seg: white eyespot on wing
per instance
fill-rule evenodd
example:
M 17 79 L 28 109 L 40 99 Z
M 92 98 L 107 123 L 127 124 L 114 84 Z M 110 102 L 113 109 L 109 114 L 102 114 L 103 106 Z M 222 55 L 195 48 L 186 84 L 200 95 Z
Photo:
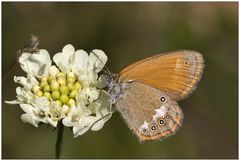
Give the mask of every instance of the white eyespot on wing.
M 162 105 L 159 109 L 155 109 L 156 113 L 157 114 L 153 115 L 153 120 L 156 120 L 161 117 L 165 117 L 164 116 L 166 113 L 166 109 L 164 105 Z

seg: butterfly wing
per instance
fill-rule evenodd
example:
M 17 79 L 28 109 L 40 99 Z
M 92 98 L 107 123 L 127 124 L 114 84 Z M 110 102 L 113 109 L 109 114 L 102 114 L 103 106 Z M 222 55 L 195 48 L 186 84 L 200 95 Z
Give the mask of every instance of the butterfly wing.
M 161 90 L 167 93 L 172 99 L 177 100 L 181 100 L 185 98 L 191 94 L 194 90 L 198 82 L 201 78 L 204 66 L 204 61 L 202 55 L 198 52 L 186 50 L 181 51 L 171 52 L 154 56 L 135 63 L 123 69 L 120 73 L 118 78 L 120 82 L 126 82 L 129 80 L 135 80 L 156 88 Z
M 169 136 L 175 134 L 176 130 L 181 126 L 183 118 L 183 114 L 181 110 L 176 101 L 172 100 L 169 96 L 162 91 L 147 85 L 141 83 L 136 81 L 131 82 L 122 84 L 124 88 L 119 98 L 117 98 L 116 103 L 117 110 L 121 113 L 128 125 L 138 137 L 140 141 L 151 140 L 160 140 Z

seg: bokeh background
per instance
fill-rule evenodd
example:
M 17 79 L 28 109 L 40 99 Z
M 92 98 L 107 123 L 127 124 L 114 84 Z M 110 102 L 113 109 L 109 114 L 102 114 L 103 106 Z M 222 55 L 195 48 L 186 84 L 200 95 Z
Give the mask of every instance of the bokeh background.
M 238 2 L 220 3 L 122 3 L 4 3 L 2 5 L 2 101 L 15 99 L 15 90 L 17 86 L 13 81 L 13 75 L 25 75 L 18 64 L 14 66 L 17 50 L 23 47 L 30 34 L 35 34 L 41 39 L 40 47 L 48 50 L 52 55 L 60 51 L 64 45 L 71 43 L 78 49 L 91 50 L 97 48 L 104 50 L 109 58 L 107 65 L 113 72 L 117 73 L 124 67 L 136 61 L 156 54 L 179 49 L 190 49 L 200 51 L 205 59 L 206 67 L 197 90 L 187 99 L 180 103 L 185 116 L 183 126 L 175 135 L 161 142 L 147 142 L 141 145 L 135 136 L 130 131 L 122 119 L 119 113 L 114 113 L 113 117 L 105 124 L 104 128 L 97 132 L 90 131 L 77 138 L 73 138 L 72 130 L 65 127 L 61 158 L 69 159 L 78 158 L 170 158 L 174 159 L 181 158 L 238 158 Z M 2 158 L 54 158 L 54 152 L 56 137 L 56 131 L 45 125 L 36 128 L 21 121 L 20 116 L 23 112 L 19 106 L 2 103 Z

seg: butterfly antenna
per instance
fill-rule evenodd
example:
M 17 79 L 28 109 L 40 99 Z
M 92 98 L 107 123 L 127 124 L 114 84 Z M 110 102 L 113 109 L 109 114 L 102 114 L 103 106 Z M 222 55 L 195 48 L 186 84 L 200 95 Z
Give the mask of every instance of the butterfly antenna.
M 97 54 L 92 51 L 92 52 L 98 59 L 103 65 L 104 63 L 104 68 L 106 69 L 103 69 L 105 73 L 106 73 L 110 74 L 111 72 L 110 71 L 105 64 L 104 62 L 103 64 L 103 62 L 99 57 Z

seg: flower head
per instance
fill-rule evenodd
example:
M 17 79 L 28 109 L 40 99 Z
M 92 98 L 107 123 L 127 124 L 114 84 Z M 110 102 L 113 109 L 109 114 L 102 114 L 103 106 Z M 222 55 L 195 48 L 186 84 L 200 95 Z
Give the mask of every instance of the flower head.
M 111 112 L 109 108 L 109 98 L 107 93 L 103 89 L 103 83 L 98 74 L 103 68 L 107 61 L 107 57 L 103 51 L 95 49 L 89 54 L 83 50 L 77 50 L 76 52 L 72 45 L 69 44 L 64 46 L 63 50 L 53 56 L 53 61 L 56 65 L 52 65 L 52 61 L 47 50 L 42 49 L 37 52 L 32 54 L 27 52 L 23 53 L 19 59 L 20 67 L 27 73 L 27 77 L 20 76 L 14 77 L 14 81 L 22 85 L 22 87 L 16 87 L 17 99 L 13 101 L 5 101 L 6 103 L 13 104 L 20 104 L 20 106 L 25 113 L 21 116 L 22 121 L 29 123 L 36 127 L 38 127 L 39 122 L 48 123 L 56 128 L 58 121 L 62 121 L 65 126 L 73 127 L 73 132 L 75 137 L 81 135 L 90 129 L 96 131 L 102 128 L 104 124 L 111 116 Z

